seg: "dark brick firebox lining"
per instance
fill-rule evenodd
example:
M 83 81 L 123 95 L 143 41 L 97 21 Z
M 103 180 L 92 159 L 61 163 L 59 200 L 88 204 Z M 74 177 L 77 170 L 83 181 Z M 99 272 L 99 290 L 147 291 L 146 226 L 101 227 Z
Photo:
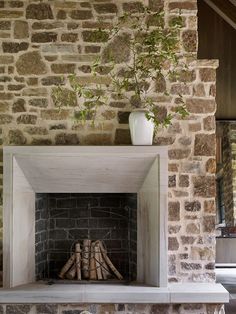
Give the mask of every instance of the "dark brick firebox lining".
M 98 194 L 67 194 L 58 193 L 56 194 L 36 194 L 36 232 L 35 236 L 36 242 L 36 280 L 56 278 L 60 269 L 69 257 L 75 243 L 86 238 L 93 240 L 99 239 L 104 241 L 111 259 L 114 264 L 122 274 L 127 281 L 136 280 L 137 266 L 137 194 L 122 194 L 114 193 Z

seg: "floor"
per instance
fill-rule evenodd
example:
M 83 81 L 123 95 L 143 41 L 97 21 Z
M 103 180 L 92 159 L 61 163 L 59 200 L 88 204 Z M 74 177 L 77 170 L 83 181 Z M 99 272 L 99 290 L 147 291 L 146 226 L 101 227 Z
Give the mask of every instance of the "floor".
M 227 289 L 230 294 L 230 301 L 229 303 L 225 305 L 225 314 L 236 314 L 236 268 L 217 268 L 216 270 L 216 274 L 217 282 L 222 283 L 226 289 Z
M 234 299 L 235 300 L 230 300 L 230 303 L 226 305 L 225 306 L 225 314 L 236 314 L 236 300 Z

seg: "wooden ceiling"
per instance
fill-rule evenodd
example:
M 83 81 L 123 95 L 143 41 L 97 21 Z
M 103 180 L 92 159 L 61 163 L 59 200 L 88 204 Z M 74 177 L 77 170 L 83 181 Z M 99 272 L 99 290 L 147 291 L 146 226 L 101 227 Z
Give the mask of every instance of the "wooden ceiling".
M 236 28 L 236 2 L 232 0 L 233 1 L 227 0 L 203 0 L 211 7 L 223 18 L 232 26 Z
M 216 95 L 217 107 L 216 118 L 219 120 L 236 120 L 236 0 L 198 0 L 198 24 L 199 38 L 198 59 L 219 59 L 219 67 L 217 71 L 217 97 Z

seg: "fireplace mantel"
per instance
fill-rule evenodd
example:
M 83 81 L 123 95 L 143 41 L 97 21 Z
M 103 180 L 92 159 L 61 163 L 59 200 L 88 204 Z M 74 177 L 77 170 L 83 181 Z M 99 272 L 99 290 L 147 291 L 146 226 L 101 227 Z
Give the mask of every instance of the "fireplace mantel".
M 132 193 L 137 193 L 142 186 L 143 182 L 156 158 L 158 158 L 160 165 L 161 177 L 161 185 L 167 186 L 167 150 L 165 147 L 151 146 L 61 146 L 10 146 L 4 148 L 4 161 L 9 164 L 9 158 L 14 157 L 33 190 L 38 193 Z M 8 180 L 8 172 L 5 179 Z
M 0 290 L 0 303 L 126 303 L 224 303 L 229 301 L 229 295 L 222 285 L 211 283 L 189 283 L 167 284 L 167 206 L 168 156 L 166 147 L 149 146 L 143 147 L 123 146 L 78 146 L 16 147 L 4 147 L 4 211 L 3 215 L 4 233 L 3 253 L 4 257 L 4 288 Z M 51 286 L 38 282 L 34 282 L 34 251 L 35 247 L 34 234 L 34 216 L 35 196 L 36 192 L 75 192 L 138 193 L 138 246 L 137 250 L 138 258 L 138 279 L 140 283 L 136 285 L 93 284 L 87 285 L 83 284 L 71 285 L 55 284 Z
M 36 146 L 10 147 L 4 147 L 4 204 L 3 221 L 4 225 L 3 242 L 3 288 L 10 288 L 30 283 L 35 281 L 35 193 L 137 193 L 138 198 L 137 221 L 137 281 L 142 284 L 160 287 L 167 287 L 167 188 L 168 174 L 167 165 L 168 161 L 167 154 L 167 147 L 147 146 L 143 147 L 125 146 Z

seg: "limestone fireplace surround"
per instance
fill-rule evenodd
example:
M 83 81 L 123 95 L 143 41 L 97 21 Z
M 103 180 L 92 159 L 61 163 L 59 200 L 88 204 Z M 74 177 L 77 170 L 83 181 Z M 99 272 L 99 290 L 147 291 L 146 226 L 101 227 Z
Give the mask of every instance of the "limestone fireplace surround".
M 122 303 L 183 303 L 187 302 L 218 303 L 228 302 L 228 293 L 220 284 L 167 284 L 167 197 L 168 161 L 167 148 L 163 147 L 149 146 L 141 147 L 135 146 L 46 146 L 12 146 L 4 148 L 4 195 L 3 230 L 3 289 L 0 293 L 0 303 L 42 302 L 47 303 L 79 302 Z M 128 286 L 116 285 L 69 285 L 65 287 L 61 284 L 49 286 L 35 282 L 35 193 L 137 193 L 138 198 L 137 239 L 137 284 Z M 206 300 L 206 291 L 210 292 Z

